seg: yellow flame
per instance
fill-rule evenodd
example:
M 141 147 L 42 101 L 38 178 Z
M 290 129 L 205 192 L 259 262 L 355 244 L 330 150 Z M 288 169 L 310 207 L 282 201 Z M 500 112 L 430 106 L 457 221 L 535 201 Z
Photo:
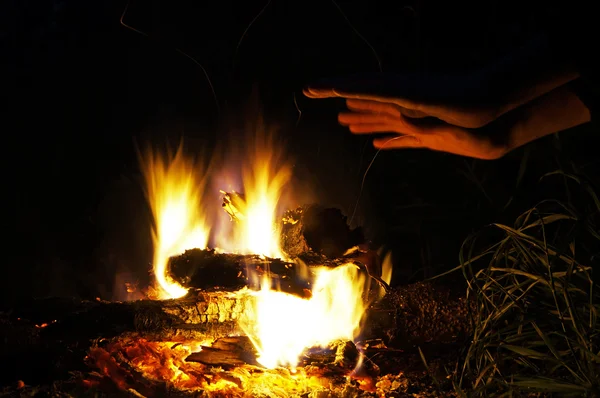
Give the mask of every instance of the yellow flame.
M 158 298 L 165 299 L 183 297 L 188 290 L 175 281 L 169 276 L 167 266 L 170 257 L 183 253 L 186 249 L 197 248 L 205 249 L 207 245 L 209 232 L 206 220 L 201 211 L 200 202 L 205 183 L 204 178 L 197 177 L 204 174 L 190 160 L 185 158 L 180 145 L 174 156 L 166 159 L 159 155 L 150 151 L 142 161 L 148 199 L 154 219 L 153 239 L 154 245 L 154 251 L 153 270 L 157 285 Z
M 257 292 L 252 311 L 248 312 L 240 323 L 245 332 L 253 341 L 259 353 L 257 360 L 265 367 L 288 366 L 294 367 L 298 364 L 301 354 L 305 349 L 318 346 L 323 347 L 338 339 L 354 340 L 360 330 L 360 323 L 366 309 L 366 305 L 363 296 L 366 286 L 366 276 L 353 264 L 349 263 L 335 268 L 321 268 L 317 270 L 311 298 L 307 299 L 281 292 L 271 290 L 269 281 L 264 279 L 261 291 Z
M 284 258 L 280 246 L 279 234 L 281 222 L 278 212 L 285 189 L 291 178 L 291 165 L 283 159 L 282 148 L 277 147 L 274 133 L 264 129 L 259 119 L 258 127 L 254 135 L 248 137 L 245 148 L 245 153 L 241 156 L 244 160 L 241 169 L 244 200 L 239 210 L 242 216 L 237 218 L 236 223 L 231 231 L 218 231 L 217 246 L 222 250 L 244 254 L 257 254 L 274 258 Z

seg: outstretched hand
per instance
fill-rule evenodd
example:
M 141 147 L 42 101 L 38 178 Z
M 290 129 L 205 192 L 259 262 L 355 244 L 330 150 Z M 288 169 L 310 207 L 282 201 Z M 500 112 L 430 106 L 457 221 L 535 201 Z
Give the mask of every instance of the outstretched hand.
M 447 106 L 426 104 L 401 98 L 384 98 L 379 96 L 359 94 L 344 93 L 331 89 L 306 89 L 303 94 L 311 98 L 321 98 L 340 97 L 345 98 L 349 112 L 341 112 L 338 117 L 340 124 L 348 126 L 353 134 L 393 133 L 391 137 L 373 139 L 373 145 L 380 149 L 422 148 L 482 159 L 496 159 L 508 152 L 503 144 L 497 143 L 474 128 L 484 126 L 494 119 L 493 114 L 484 112 L 477 113 Z
M 497 115 L 496 109 L 491 106 L 476 108 L 472 106 L 459 106 L 440 103 L 426 102 L 407 98 L 393 97 L 371 94 L 354 92 L 332 88 L 317 88 L 309 87 L 303 91 L 304 95 L 310 98 L 315 98 L 319 99 L 328 98 L 344 98 L 354 100 L 359 100 L 370 101 L 376 104 L 393 105 L 406 117 L 414 118 L 433 117 L 445 122 L 459 127 L 470 128 L 479 128 L 484 126 L 496 119 Z

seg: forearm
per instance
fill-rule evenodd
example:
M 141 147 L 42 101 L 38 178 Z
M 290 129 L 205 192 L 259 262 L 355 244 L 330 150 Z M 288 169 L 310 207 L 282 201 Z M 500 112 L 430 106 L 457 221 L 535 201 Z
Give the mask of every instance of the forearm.
M 569 54 L 551 43 L 547 36 L 541 35 L 532 39 L 524 45 L 483 70 L 480 77 L 483 87 L 487 88 L 488 105 L 493 109 L 495 119 L 573 80 L 580 76 Z
M 527 85 L 517 89 L 505 97 L 504 101 L 498 105 L 496 117 L 499 117 L 534 100 L 543 96 L 563 86 L 579 77 L 579 73 L 573 69 L 567 67 L 557 72 L 551 72 L 541 76 Z
M 504 117 L 509 120 L 508 132 L 505 138 L 506 152 L 510 151 L 537 139 L 590 121 L 590 112 L 580 99 L 573 93 L 566 84 L 548 93 L 515 110 L 513 114 L 508 114 Z

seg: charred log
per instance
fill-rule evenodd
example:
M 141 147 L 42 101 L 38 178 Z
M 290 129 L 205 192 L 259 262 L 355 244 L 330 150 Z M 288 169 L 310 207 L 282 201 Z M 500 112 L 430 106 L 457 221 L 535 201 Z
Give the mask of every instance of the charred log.
M 256 255 L 244 255 L 225 253 L 218 253 L 212 250 L 191 249 L 178 256 L 172 257 L 169 262 L 170 274 L 175 280 L 184 286 L 205 291 L 214 291 L 223 290 L 232 291 L 247 287 L 254 290 L 258 289 L 263 281 L 263 276 L 268 275 L 273 289 L 305 297 L 314 279 L 314 267 L 336 267 L 349 262 L 356 264 L 372 277 L 383 283 L 366 263 L 365 258 L 365 252 L 359 250 L 351 251 L 345 256 L 333 259 L 328 259 L 322 256 L 313 257 L 311 261 L 294 263 L 284 261 L 280 259 L 267 258 Z
M 342 257 L 346 251 L 355 246 L 365 244 L 365 239 L 361 228 L 351 229 L 347 223 L 347 218 L 339 209 L 327 208 L 317 205 L 310 205 L 287 211 L 284 215 L 282 223 L 281 240 L 281 245 L 286 254 L 292 258 L 302 258 L 310 261 L 314 254 L 330 259 Z
M 192 249 L 170 259 L 169 266 L 172 277 L 184 286 L 207 291 L 214 290 L 236 290 L 247 286 L 251 289 L 258 289 L 264 275 L 268 275 L 275 289 L 303 296 L 304 289 L 309 287 L 310 278 L 305 267 L 278 259 L 266 258 L 256 255 L 244 255 L 225 253 L 218 253 L 213 250 Z
M 347 217 L 337 208 L 328 208 L 315 204 L 303 206 L 293 210 L 288 210 L 282 218 L 280 244 L 283 250 L 289 258 L 301 258 L 306 261 L 321 261 L 323 257 L 329 259 L 341 258 L 346 251 L 355 246 L 365 244 L 365 238 L 361 228 L 351 229 L 348 224 Z M 222 208 L 229 214 L 233 222 L 243 221 L 245 217 L 246 200 L 242 193 L 221 191 L 223 198 Z

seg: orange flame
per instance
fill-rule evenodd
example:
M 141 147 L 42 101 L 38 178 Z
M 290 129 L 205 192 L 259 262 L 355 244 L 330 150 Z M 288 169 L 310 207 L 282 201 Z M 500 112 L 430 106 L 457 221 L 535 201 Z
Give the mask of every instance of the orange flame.
M 257 254 L 274 258 L 283 258 L 279 239 L 280 217 L 277 210 L 281 207 L 281 200 L 292 175 L 290 163 L 284 160 L 281 148 L 277 146 L 275 133 L 264 129 L 260 119 L 254 135 L 249 135 L 246 142 L 245 151 L 242 155 L 241 173 L 244 198 L 240 203 L 239 214 L 234 225 L 229 229 L 224 228 L 217 232 L 217 247 L 224 251 L 245 254 Z
M 170 257 L 182 253 L 187 249 L 196 248 L 206 249 L 210 229 L 201 210 L 201 200 L 205 184 L 204 174 L 190 160 L 185 158 L 180 145 L 175 155 L 166 159 L 150 150 L 145 158 L 141 158 L 146 185 L 146 193 L 154 219 L 153 239 L 154 243 L 154 252 L 153 269 L 157 285 L 157 294 L 159 299 L 166 299 L 182 297 L 188 290 L 172 279 L 168 274 L 167 266 Z
M 262 282 L 260 291 L 251 293 L 255 299 L 252 307 L 240 320 L 240 325 L 256 346 L 261 364 L 269 368 L 280 366 L 296 367 L 304 350 L 316 346 L 324 347 L 336 339 L 354 340 L 360 331 L 360 324 L 367 305 L 363 298 L 368 282 L 366 276 L 352 262 L 335 268 L 314 268 L 313 289 L 308 299 L 273 290 L 271 281 L 266 277 Z M 205 175 L 184 157 L 180 146 L 174 157 L 166 159 L 151 153 L 143 163 L 148 197 L 155 220 L 154 239 L 155 246 L 154 271 L 161 298 L 178 298 L 188 291 L 169 276 L 167 267 L 169 258 L 191 248 L 206 248 L 210 231 L 202 209 L 211 204 L 203 196 L 205 189 Z M 236 204 L 235 222 L 229 223 L 229 229 L 219 227 L 216 231 L 215 241 L 219 250 L 247 254 L 256 254 L 276 258 L 283 258 L 279 236 L 280 216 L 279 211 L 292 175 L 291 163 L 284 157 L 282 149 L 276 142 L 275 135 L 263 128 L 261 123 L 245 143 L 244 153 L 233 155 L 234 160 L 243 159 L 238 177 L 242 178 L 243 196 Z M 384 278 L 389 279 L 391 269 L 388 264 Z M 225 180 L 232 179 L 232 174 L 224 173 Z M 225 165 L 234 164 L 230 159 L 226 159 Z M 249 294 L 245 289 L 238 294 Z

